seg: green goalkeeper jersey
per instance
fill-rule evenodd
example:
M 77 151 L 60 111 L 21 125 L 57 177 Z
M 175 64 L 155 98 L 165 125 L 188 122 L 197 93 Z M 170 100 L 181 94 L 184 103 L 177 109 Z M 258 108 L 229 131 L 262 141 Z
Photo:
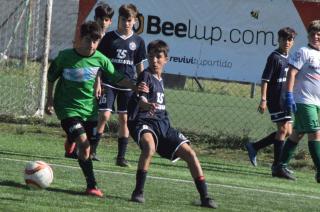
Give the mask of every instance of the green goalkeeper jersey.
M 122 80 L 124 76 L 115 70 L 110 60 L 97 50 L 93 55 L 87 57 L 79 55 L 74 49 L 65 49 L 67 50 L 60 51 L 58 56 L 54 60 L 50 66 L 47 78 L 49 82 L 53 82 L 58 79 L 55 89 L 54 96 L 54 106 L 55 112 L 59 120 L 62 120 L 71 117 L 78 117 L 85 121 L 90 120 L 96 120 L 98 113 L 97 99 L 95 98 L 94 91 L 94 83 L 98 70 L 102 71 L 104 75 L 108 77 L 110 81 L 116 83 Z

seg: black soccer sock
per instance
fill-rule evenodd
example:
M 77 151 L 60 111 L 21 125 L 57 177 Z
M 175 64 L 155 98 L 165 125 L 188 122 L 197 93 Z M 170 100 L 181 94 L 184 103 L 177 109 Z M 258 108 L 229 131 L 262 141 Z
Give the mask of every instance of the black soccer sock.
M 320 141 L 309 141 L 308 144 L 309 150 L 313 161 L 316 168 L 317 172 L 320 172 Z
M 282 166 L 287 166 L 287 165 L 293 156 L 297 147 L 298 143 L 293 142 L 293 141 L 288 138 L 283 147 L 282 152 L 280 158 L 280 164 L 284 165 Z
M 275 139 L 274 142 L 274 159 L 273 166 L 275 166 L 279 164 L 280 160 L 281 153 L 284 145 L 284 141 L 283 140 L 279 140 Z
M 196 178 L 195 177 L 194 181 L 197 189 L 200 195 L 200 198 L 203 199 L 207 197 L 208 195 L 207 186 L 204 176 L 200 176 Z
M 95 188 L 96 184 L 97 184 L 95 178 L 93 170 L 93 166 L 92 161 L 91 159 L 85 160 L 85 161 L 78 159 L 78 162 L 81 168 L 86 180 L 87 184 L 87 188 Z
M 96 150 L 100 141 L 101 135 L 102 135 L 101 133 L 97 133 L 91 140 L 90 138 L 90 145 L 92 149 L 91 153 L 92 151 L 92 153 L 96 153 Z
M 136 192 L 143 192 L 146 179 L 147 175 L 147 171 L 143 170 L 137 170 L 136 175 L 136 186 L 134 190 Z
M 270 145 L 274 143 L 275 138 L 276 134 L 276 132 L 274 132 L 270 134 L 264 138 L 255 143 L 252 143 L 253 148 L 257 151 L 260 149 L 265 148 L 265 147 Z
M 117 157 L 118 159 L 125 158 L 126 151 L 127 149 L 128 142 L 128 138 L 124 137 L 120 138 L 118 138 L 118 153 Z

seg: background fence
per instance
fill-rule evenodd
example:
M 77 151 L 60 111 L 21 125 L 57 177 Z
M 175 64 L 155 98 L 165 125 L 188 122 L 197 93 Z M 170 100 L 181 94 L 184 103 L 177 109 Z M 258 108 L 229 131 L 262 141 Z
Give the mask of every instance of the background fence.
M 167 106 L 173 125 L 182 129 L 199 133 L 209 134 L 220 133 L 239 136 L 248 136 L 254 139 L 260 137 L 274 129 L 268 115 L 260 115 L 257 111 L 260 95 L 260 86 L 253 88 L 251 84 L 203 79 L 188 78 L 181 76 L 165 75 Z M 0 51 L 2 55 L 0 61 L 0 115 L 5 116 L 33 116 L 39 107 L 41 83 L 41 63 L 43 58 L 44 32 L 45 28 L 44 17 L 46 1 L 40 0 L 0 0 L 1 5 L 0 12 Z M 62 49 L 69 48 L 72 40 L 78 14 L 78 0 L 54 0 L 52 13 L 51 48 L 51 54 L 54 49 Z

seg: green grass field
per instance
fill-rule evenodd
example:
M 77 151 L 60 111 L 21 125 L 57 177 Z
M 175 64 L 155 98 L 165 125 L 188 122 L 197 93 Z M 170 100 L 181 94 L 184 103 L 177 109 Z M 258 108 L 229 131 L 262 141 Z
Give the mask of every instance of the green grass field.
M 94 162 L 94 167 L 100 188 L 104 191 L 106 196 L 101 199 L 84 196 L 85 182 L 76 160 L 63 158 L 64 150 L 63 145 L 64 139 L 62 130 L 58 128 L 51 128 L 35 125 L 17 125 L 0 123 L 0 211 L 149 211 L 209 211 L 209 209 L 197 207 L 194 203 L 198 196 L 189 173 L 184 162 L 180 161 L 174 164 L 167 160 L 154 156 L 145 189 L 146 204 L 132 203 L 129 199 L 135 183 L 135 174 L 139 149 L 133 142 L 129 145 L 128 158 L 133 167 L 127 168 L 121 168 L 114 165 L 117 145 L 114 139 L 110 138 L 104 139 L 98 150 L 102 162 Z M 271 159 L 265 156 L 263 161 L 258 160 L 260 166 L 254 168 L 248 163 L 246 152 L 239 150 L 215 150 L 208 153 L 205 146 L 194 146 L 202 163 L 209 189 L 209 193 L 213 195 L 219 206 L 219 211 L 319 211 L 320 205 L 320 193 L 319 186 L 314 179 L 314 172 L 309 169 L 294 170 L 298 181 L 289 181 L 273 178 L 270 174 L 270 165 Z M 48 190 L 36 191 L 27 189 L 23 180 L 23 170 L 26 162 L 33 160 L 42 160 L 51 164 L 54 172 L 54 181 Z
M 253 139 L 259 138 L 275 129 L 271 122 L 268 114 L 262 115 L 256 112 L 260 96 L 255 94 L 254 98 L 250 98 L 250 85 L 242 84 L 231 82 L 224 82 L 209 80 L 201 80 L 204 90 L 203 92 L 198 89 L 191 79 L 188 79 L 183 90 L 173 89 L 166 89 L 166 103 L 173 125 L 177 128 L 198 133 L 209 134 L 222 132 L 240 137 L 247 136 Z M 32 116 L 37 111 L 40 93 L 40 64 L 36 63 L 29 63 L 25 69 L 14 60 L 10 61 L 6 64 L 0 63 L 0 88 L 3 92 L 0 92 L 0 114 L 8 115 L 12 114 L 17 116 L 26 115 Z M 256 87 L 257 93 L 260 87 Z

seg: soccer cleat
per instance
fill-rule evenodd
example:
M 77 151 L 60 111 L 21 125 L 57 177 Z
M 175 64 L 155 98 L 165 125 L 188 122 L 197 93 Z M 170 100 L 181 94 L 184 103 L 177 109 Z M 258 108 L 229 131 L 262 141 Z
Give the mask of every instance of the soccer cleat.
M 90 156 L 93 161 L 100 161 L 100 159 L 98 158 L 96 153 L 92 153 L 91 156 Z
M 69 142 L 67 138 L 64 144 L 65 150 L 65 152 L 68 154 L 72 154 L 76 149 L 76 143 L 74 142 Z
M 69 154 L 66 152 L 65 151 L 65 156 L 64 154 L 65 158 L 78 159 L 78 156 L 75 150 L 73 153 Z
M 285 170 L 290 174 L 294 174 L 294 171 L 289 169 L 290 168 L 284 167 Z
M 133 191 L 132 195 L 131 196 L 131 201 L 139 203 L 143 203 L 145 202 L 144 195 L 142 191 L 141 192 Z
M 257 152 L 253 147 L 252 143 L 246 143 L 245 146 L 248 152 L 249 159 L 251 163 L 253 166 L 257 166 L 257 163 L 256 158 Z
M 283 167 L 288 173 L 292 175 L 293 173 L 294 175 L 294 171 L 289 169 L 290 168 L 284 167 Z M 272 165 L 271 170 L 273 173 L 273 170 L 277 168 L 277 165 Z
M 316 182 L 319 183 L 320 183 L 320 172 L 317 172 L 315 176 Z
M 116 163 L 117 166 L 124 167 L 130 167 L 130 165 L 128 161 L 124 158 L 117 158 Z
M 65 156 L 66 158 L 70 158 L 77 159 L 78 157 L 77 158 L 76 147 L 76 143 L 74 142 L 68 142 L 67 138 L 64 144 L 65 150 Z
M 207 197 L 203 199 L 201 199 L 201 205 L 199 206 L 203 207 L 212 208 L 216 208 L 218 207 L 214 200 L 211 198 Z
M 86 195 L 98 197 L 103 197 L 103 194 L 101 190 L 97 188 L 87 188 L 85 192 Z
M 288 172 L 286 168 L 281 166 L 276 166 L 272 171 L 272 177 L 284 178 L 285 179 L 292 180 L 296 180 L 296 179 L 292 174 Z

